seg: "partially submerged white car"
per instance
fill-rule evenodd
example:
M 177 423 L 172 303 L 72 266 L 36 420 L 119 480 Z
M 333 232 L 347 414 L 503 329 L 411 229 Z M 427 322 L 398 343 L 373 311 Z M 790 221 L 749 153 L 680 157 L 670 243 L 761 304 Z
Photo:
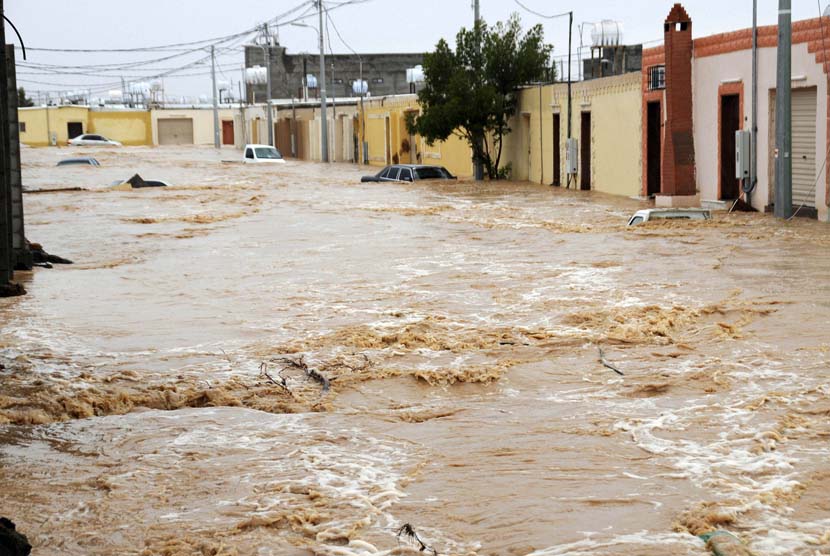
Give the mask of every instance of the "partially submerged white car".
M 632 226 L 650 221 L 659 220 L 708 220 L 712 217 L 710 210 L 706 209 L 674 208 L 666 208 L 664 209 L 647 209 L 638 211 L 629 219 L 628 226 Z
M 76 146 L 122 146 L 122 143 L 107 138 L 101 135 L 93 134 L 82 134 L 68 141 L 69 145 Z
M 279 150 L 269 145 L 253 144 L 245 145 L 243 163 L 273 163 L 284 164 L 285 160 Z

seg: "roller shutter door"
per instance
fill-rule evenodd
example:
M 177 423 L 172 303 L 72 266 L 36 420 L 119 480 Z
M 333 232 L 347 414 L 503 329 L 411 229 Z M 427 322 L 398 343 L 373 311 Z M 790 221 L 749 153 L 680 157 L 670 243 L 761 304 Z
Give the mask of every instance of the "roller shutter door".
M 193 138 L 193 120 L 190 118 L 172 118 L 170 119 L 161 119 L 157 120 L 158 126 L 158 139 L 159 145 L 191 145 L 194 143 Z
M 793 90 L 792 97 L 792 122 L 793 144 L 792 170 L 793 188 L 793 206 L 797 208 L 802 205 L 815 208 L 816 204 L 816 161 L 817 91 L 815 87 L 801 90 Z

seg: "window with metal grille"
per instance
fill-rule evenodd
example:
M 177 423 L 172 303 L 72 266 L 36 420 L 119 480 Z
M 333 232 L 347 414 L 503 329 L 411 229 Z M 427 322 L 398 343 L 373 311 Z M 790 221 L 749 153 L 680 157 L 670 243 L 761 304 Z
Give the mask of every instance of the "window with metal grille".
M 649 68 L 649 90 L 656 90 L 665 89 L 665 65 L 659 65 L 657 66 L 653 66 Z

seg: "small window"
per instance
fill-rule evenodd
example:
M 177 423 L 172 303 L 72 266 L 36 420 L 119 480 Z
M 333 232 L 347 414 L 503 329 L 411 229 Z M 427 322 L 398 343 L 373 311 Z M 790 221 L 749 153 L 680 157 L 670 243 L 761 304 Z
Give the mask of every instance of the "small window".
M 387 178 L 390 172 L 391 168 L 388 168 L 388 167 L 382 171 L 378 176 L 380 179 L 384 179 Z
M 24 133 L 26 132 L 26 122 L 19 122 L 19 132 Z
M 379 78 L 373 78 L 372 81 L 373 84 L 383 84 L 384 81 L 382 77 L 377 77 Z
M 399 175 L 399 168 L 395 167 L 391 167 L 388 172 L 387 179 L 392 180 L 397 180 Z
M 631 226 L 639 224 L 643 222 L 644 220 L 642 216 L 634 216 L 629 223 L 629 226 Z
M 400 173 L 399 180 L 404 181 L 411 182 L 413 181 L 412 174 L 411 170 L 407 168 L 403 168 Z
M 248 159 L 254 159 L 254 156 L 253 149 L 249 148 L 246 149 L 245 158 Z

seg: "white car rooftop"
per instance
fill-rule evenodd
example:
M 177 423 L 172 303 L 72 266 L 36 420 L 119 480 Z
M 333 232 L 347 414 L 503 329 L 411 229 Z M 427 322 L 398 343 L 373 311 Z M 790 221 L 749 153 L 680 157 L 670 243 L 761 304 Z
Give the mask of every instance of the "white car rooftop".
M 243 154 L 243 162 L 248 163 L 275 163 L 284 164 L 285 160 L 279 150 L 269 145 L 257 144 L 247 144 L 244 149 Z
M 637 211 L 629 220 L 628 226 L 632 226 L 646 222 L 656 220 L 708 220 L 712 217 L 709 209 L 681 208 L 656 208 L 654 209 L 646 209 Z
M 107 138 L 101 135 L 97 134 L 86 133 L 77 136 L 69 140 L 67 144 L 74 146 L 122 146 L 122 143 Z

